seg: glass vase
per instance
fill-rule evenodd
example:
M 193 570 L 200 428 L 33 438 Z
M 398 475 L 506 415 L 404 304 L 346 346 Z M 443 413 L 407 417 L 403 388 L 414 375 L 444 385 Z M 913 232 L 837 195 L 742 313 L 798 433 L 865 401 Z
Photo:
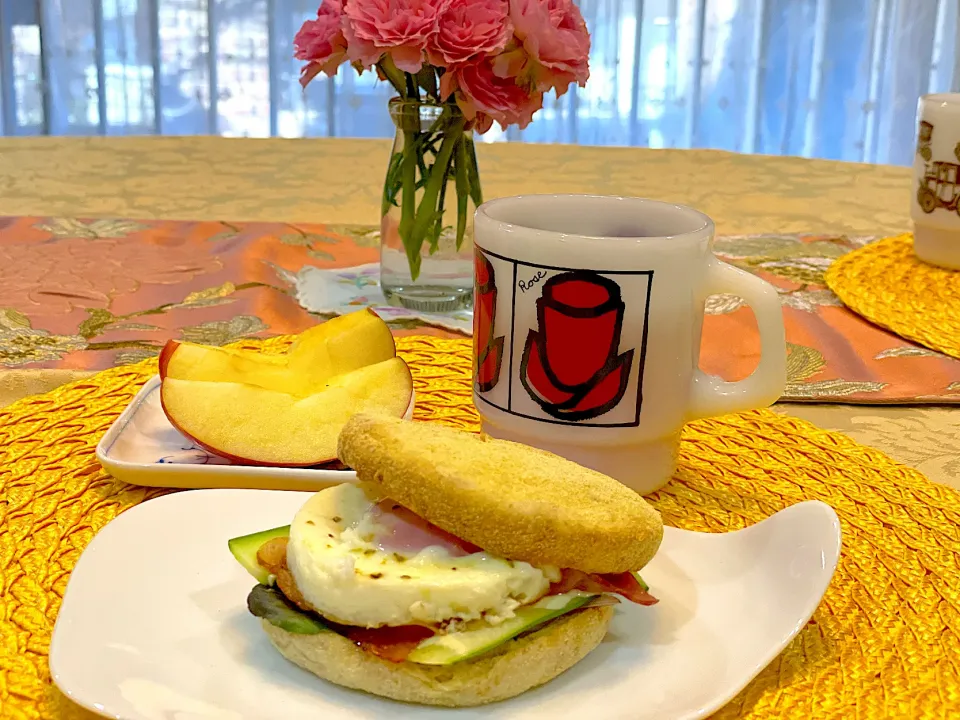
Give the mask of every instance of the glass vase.
M 482 199 L 473 135 L 457 105 L 396 99 L 390 101 L 390 113 L 397 130 L 384 183 L 381 218 L 381 288 L 389 303 L 423 312 L 448 313 L 473 306 L 473 212 Z

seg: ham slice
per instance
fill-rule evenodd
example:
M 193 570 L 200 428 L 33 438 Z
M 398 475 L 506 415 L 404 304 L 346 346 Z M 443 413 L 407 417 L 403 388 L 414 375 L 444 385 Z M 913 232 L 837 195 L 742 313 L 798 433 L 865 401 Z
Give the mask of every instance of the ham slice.
M 414 555 L 428 547 L 440 547 L 452 557 L 461 557 L 481 551 L 479 547 L 466 542 L 430 523 L 408 509 L 390 500 L 382 500 L 371 511 L 374 519 L 381 527 L 385 528 L 385 532 L 376 538 L 377 545 L 383 551 Z
M 632 573 L 628 572 L 613 574 L 589 574 L 573 569 L 565 569 L 559 582 L 551 585 L 549 594 L 560 594 L 576 590 L 593 593 L 610 593 L 619 595 L 628 601 L 647 606 L 655 604 L 659 601 L 646 590 Z

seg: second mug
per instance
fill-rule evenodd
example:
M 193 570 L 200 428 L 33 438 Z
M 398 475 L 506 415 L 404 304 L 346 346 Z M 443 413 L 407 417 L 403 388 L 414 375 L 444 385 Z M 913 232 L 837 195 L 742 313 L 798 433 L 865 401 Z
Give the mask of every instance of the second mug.
M 611 476 L 643 494 L 665 485 L 675 469 L 681 428 L 689 420 L 769 405 L 779 397 L 785 386 L 785 339 L 779 295 L 767 282 L 718 260 L 710 250 L 715 228 L 710 218 L 690 208 L 639 198 L 566 195 L 533 195 L 488 201 L 477 210 L 475 223 L 476 265 L 474 320 L 475 379 L 474 397 L 486 434 L 543 448 Z M 704 305 L 708 295 L 728 292 L 743 298 L 754 310 L 760 330 L 762 354 L 759 366 L 749 378 L 729 383 L 700 371 L 698 364 Z

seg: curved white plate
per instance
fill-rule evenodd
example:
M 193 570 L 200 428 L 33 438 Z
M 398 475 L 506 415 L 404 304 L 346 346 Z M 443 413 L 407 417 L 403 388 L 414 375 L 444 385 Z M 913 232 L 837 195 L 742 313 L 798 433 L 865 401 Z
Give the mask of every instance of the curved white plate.
M 227 552 L 227 538 L 288 523 L 308 494 L 241 490 L 207 490 L 155 498 L 126 512 L 101 531 L 83 553 L 70 579 L 52 639 L 50 665 L 54 681 L 73 701 L 110 717 L 137 720 L 160 718 L 229 720 L 254 718 L 349 720 L 380 717 L 569 719 L 690 720 L 705 717 L 725 704 L 786 646 L 811 617 L 834 573 L 840 550 L 840 525 L 831 507 L 814 501 L 797 504 L 748 529 L 728 534 L 703 534 L 667 528 L 660 552 L 642 573 L 661 603 L 650 608 L 621 603 L 606 640 L 580 664 L 545 686 L 496 705 L 453 711 L 403 705 L 328 684 L 288 663 L 272 647 L 244 604 L 252 581 Z
M 314 491 L 336 484 L 355 481 L 356 477 L 353 471 L 306 468 L 290 468 L 238 465 L 203 450 L 173 427 L 162 410 L 159 391 L 161 381 L 158 375 L 149 380 L 105 434 L 96 448 L 97 459 L 111 475 L 126 482 L 143 486 L 181 488 L 230 488 Z M 404 417 L 411 418 L 415 402 L 413 395 Z

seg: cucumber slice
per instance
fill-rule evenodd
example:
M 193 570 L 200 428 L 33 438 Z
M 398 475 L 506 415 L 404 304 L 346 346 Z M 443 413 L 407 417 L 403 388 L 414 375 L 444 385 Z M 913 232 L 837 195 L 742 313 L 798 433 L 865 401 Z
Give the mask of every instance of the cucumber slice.
M 290 525 L 267 530 L 235 538 L 228 540 L 228 546 L 235 559 L 261 584 L 266 585 L 271 584 L 269 573 L 257 561 L 257 552 L 263 544 L 272 539 L 289 536 Z
M 640 586 L 645 592 L 649 592 L 650 589 L 648 585 L 643 579 L 637 571 L 632 571 L 632 574 L 637 581 Z
M 252 589 L 247 599 L 247 605 L 250 612 L 255 616 L 266 620 L 271 624 L 290 633 L 308 635 L 331 631 L 317 616 L 304 612 L 291 603 L 279 590 L 259 583 Z
M 408 657 L 407 661 L 429 665 L 449 665 L 476 657 L 493 649 L 522 633 L 527 632 L 551 620 L 584 606 L 598 596 L 576 591 L 561 595 L 549 596 L 529 606 L 519 608 L 514 617 L 498 625 L 479 629 L 433 636 L 421 642 Z

